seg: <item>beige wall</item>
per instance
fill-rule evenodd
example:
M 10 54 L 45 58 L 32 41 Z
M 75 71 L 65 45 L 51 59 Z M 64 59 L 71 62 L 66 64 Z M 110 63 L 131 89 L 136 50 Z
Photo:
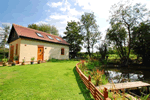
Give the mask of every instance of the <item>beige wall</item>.
M 21 54 L 20 53 L 20 45 L 21 39 L 18 39 L 10 43 L 9 44 L 9 60 L 10 58 L 10 53 L 11 45 L 15 46 L 14 47 L 14 54 L 13 54 L 15 57 L 16 53 L 16 44 L 18 44 L 18 50 L 17 55 Z
M 37 57 L 38 45 L 43 45 L 44 47 L 44 60 L 51 58 L 62 59 L 69 59 L 69 46 L 57 44 L 45 42 L 35 40 L 27 39 L 21 39 L 20 50 L 20 61 L 18 62 L 22 62 L 22 58 L 23 60 L 25 56 L 25 61 L 30 61 L 31 59 L 31 57 L 35 57 L 35 60 L 33 61 L 37 61 Z M 64 48 L 65 50 L 65 54 L 63 55 L 61 55 L 61 48 Z M 26 43 L 26 47 L 25 45 Z M 46 48 L 48 49 L 45 49 Z

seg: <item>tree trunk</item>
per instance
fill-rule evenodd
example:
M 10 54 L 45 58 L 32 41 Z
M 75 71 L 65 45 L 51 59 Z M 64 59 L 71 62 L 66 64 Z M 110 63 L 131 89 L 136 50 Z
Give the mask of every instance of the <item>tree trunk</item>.
M 126 66 L 127 65 L 129 64 L 129 58 L 130 52 L 131 46 L 130 48 L 131 39 L 130 26 L 128 26 L 129 39 L 128 49 L 127 60 Z

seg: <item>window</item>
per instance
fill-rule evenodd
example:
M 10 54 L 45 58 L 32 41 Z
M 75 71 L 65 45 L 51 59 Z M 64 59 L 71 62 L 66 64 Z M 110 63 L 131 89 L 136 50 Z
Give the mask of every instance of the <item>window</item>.
M 18 48 L 18 44 L 16 44 L 16 54 L 17 56 Z
M 56 38 L 58 41 L 62 41 L 60 39 Z
M 39 33 L 36 33 L 39 37 L 43 37 L 44 36 Z
M 52 37 L 47 35 L 48 38 L 53 40 L 53 38 Z
M 61 48 L 61 55 L 64 55 L 64 48 Z

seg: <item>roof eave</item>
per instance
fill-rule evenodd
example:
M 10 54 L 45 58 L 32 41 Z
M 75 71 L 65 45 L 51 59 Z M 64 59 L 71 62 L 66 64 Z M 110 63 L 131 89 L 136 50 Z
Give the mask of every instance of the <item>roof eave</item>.
M 36 40 L 43 41 L 51 43 L 59 44 L 64 45 L 68 45 L 69 46 L 71 44 L 67 44 L 55 42 L 44 40 L 32 38 L 31 37 L 21 36 L 18 35 L 19 38 L 26 38 Z

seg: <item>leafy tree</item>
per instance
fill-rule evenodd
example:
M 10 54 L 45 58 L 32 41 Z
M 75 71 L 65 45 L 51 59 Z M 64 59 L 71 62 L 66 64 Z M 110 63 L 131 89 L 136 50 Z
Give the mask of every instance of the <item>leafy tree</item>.
M 132 41 L 132 45 L 134 52 L 140 56 L 141 56 L 143 61 L 142 61 L 144 65 L 148 65 L 150 61 L 150 44 L 149 46 L 150 42 L 150 23 L 148 22 L 149 23 L 145 22 L 141 22 L 139 26 L 133 28 L 133 32 L 132 37 L 133 37 Z
M 29 28 L 35 29 L 41 31 L 55 35 L 59 36 L 57 35 L 59 35 L 58 32 L 57 28 L 54 26 L 52 26 L 48 24 L 43 24 L 39 25 L 35 24 L 29 24 L 28 27 Z
M 107 31 L 106 37 L 108 41 L 109 39 L 109 42 L 113 42 L 114 43 L 118 53 L 121 59 L 122 58 L 124 57 L 127 56 L 126 48 L 123 47 L 123 43 L 125 46 L 125 41 L 127 32 L 126 31 L 124 27 L 122 27 L 122 23 L 118 23 L 114 24 L 111 24 L 111 28 L 108 28 Z
M 81 45 L 83 44 L 82 39 L 83 41 L 83 37 L 80 33 L 79 35 L 81 29 L 80 24 L 74 21 L 70 21 L 72 22 L 68 22 L 66 28 L 66 32 L 63 33 L 67 36 L 64 36 L 63 39 L 64 39 L 70 44 L 69 48 L 70 52 L 69 56 L 70 54 L 70 58 L 75 58 L 75 57 L 77 54 L 81 49 Z
M 96 44 L 96 48 L 101 56 L 101 58 L 100 60 L 99 58 L 100 62 L 104 62 L 102 61 L 107 59 L 106 56 L 108 53 L 108 41 L 106 41 L 104 40 L 101 44 L 97 45 Z M 105 36 L 105 38 L 106 38 L 106 37 Z
M 0 44 L 4 51 L 3 53 L 4 53 L 3 57 L 4 56 L 5 59 L 5 47 L 6 43 L 8 45 L 7 41 L 9 33 L 10 33 L 10 26 L 6 24 L 2 24 L 2 26 L 5 28 L 1 30 L 4 30 L 4 33 L 3 31 L 1 35 L 2 39 L 2 42 Z
M 123 24 L 123 26 L 127 31 L 128 37 L 127 35 L 128 39 L 126 39 L 128 44 L 127 61 L 127 65 L 128 63 L 130 51 L 132 47 L 131 46 L 131 42 L 132 36 L 131 38 L 132 32 L 132 30 L 131 29 L 139 23 L 144 20 L 149 20 L 145 18 L 150 18 L 145 16 L 149 16 L 150 15 L 149 11 L 144 7 L 146 6 L 139 4 L 141 3 L 137 3 L 134 5 L 133 6 L 127 2 L 127 3 L 122 4 L 124 3 L 122 3 L 114 4 L 111 9 L 110 12 L 111 14 L 110 19 L 110 23 L 118 23 L 118 22 Z
M 96 20 L 94 14 L 95 13 L 83 13 L 85 14 L 81 16 L 81 20 L 80 20 L 82 24 L 81 26 L 82 30 L 82 32 L 84 35 L 84 40 L 85 44 L 84 44 L 86 49 L 87 49 L 89 55 L 91 58 L 91 55 L 90 48 L 94 49 L 93 48 L 98 39 L 100 39 L 99 36 L 100 36 L 100 32 L 98 30 L 98 25 L 96 24 Z
M 30 28 L 38 30 L 39 28 L 40 27 L 36 24 L 30 24 L 29 23 L 28 28 Z
M 96 42 L 97 44 L 97 39 L 98 41 L 101 37 L 100 36 L 100 32 L 95 32 L 91 34 L 91 40 L 90 44 L 92 49 L 92 56 L 93 54 L 93 49 Z

